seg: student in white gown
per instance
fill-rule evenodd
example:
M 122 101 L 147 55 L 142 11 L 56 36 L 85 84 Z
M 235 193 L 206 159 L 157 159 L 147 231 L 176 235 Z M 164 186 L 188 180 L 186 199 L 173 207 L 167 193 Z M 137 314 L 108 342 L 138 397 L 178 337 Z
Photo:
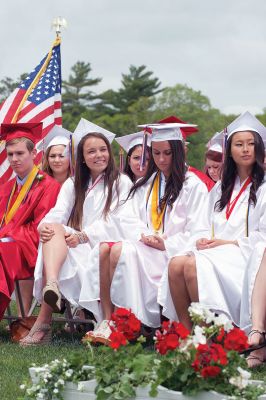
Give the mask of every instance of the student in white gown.
M 249 343 L 250 347 L 263 346 L 262 348 L 252 351 L 247 358 L 247 360 L 249 367 L 256 367 L 262 364 L 266 359 L 266 280 L 266 246 L 265 242 L 259 242 L 255 247 L 245 275 L 242 295 L 240 327 L 246 330 L 249 335 Z
M 22 345 L 41 344 L 49 342 L 51 337 L 51 327 L 50 327 L 52 311 L 60 311 L 61 293 L 74 305 L 78 305 L 81 285 L 80 278 L 82 269 L 86 267 L 91 249 L 101 240 L 105 238 L 105 225 L 110 230 L 109 214 L 117 210 L 120 200 L 125 199 L 131 185 L 129 178 L 120 174 L 115 164 L 111 149 L 110 142 L 115 135 L 82 119 L 74 133 L 75 142 L 78 143 L 75 173 L 75 178 L 70 178 L 63 184 L 55 207 L 47 214 L 38 227 L 42 244 L 39 254 L 35 271 L 35 297 L 39 300 L 43 300 L 37 320 L 28 336 L 22 340 Z
M 71 174 L 70 155 L 68 150 L 70 141 L 71 132 L 57 125 L 55 125 L 48 134 L 43 140 L 39 146 L 39 150 L 43 151 L 44 155 L 42 165 L 42 170 L 55 179 L 62 185 L 65 181 Z
M 150 158 L 150 139 L 148 145 L 146 151 L 145 163 L 141 169 L 140 164 L 142 154 L 143 132 L 144 131 L 140 131 L 135 133 L 115 138 L 116 141 L 120 146 L 126 153 L 126 160 L 124 168 L 120 165 L 120 169 L 123 169 L 123 172 L 131 179 L 133 183 L 144 176 L 147 172 L 148 162 Z
M 244 275 L 250 256 L 255 245 L 258 241 L 266 239 L 266 185 L 264 181 L 263 159 L 264 155 L 264 144 L 261 136 L 265 136 L 266 128 L 253 116 L 247 111 L 230 124 L 227 129 L 228 135 L 222 180 L 218 182 L 209 195 L 209 200 L 205 212 L 206 228 L 202 227 L 202 234 L 200 239 L 191 244 L 190 251 L 184 252 L 176 251 L 176 257 L 171 259 L 168 270 L 169 280 L 169 287 L 166 273 L 161 283 L 159 303 L 163 306 L 163 314 L 169 318 L 175 320 L 179 319 L 189 330 L 192 326 L 188 311 L 189 303 L 198 301 L 216 312 L 226 314 L 236 325 L 240 325 L 240 306 Z
M 100 267 L 104 281 L 102 281 L 101 300 L 104 319 L 98 329 L 90 334 L 92 340 L 96 342 L 109 339 L 110 331 L 108 321 L 115 306 L 130 308 L 145 326 L 154 327 L 160 326 L 160 309 L 157 303 L 157 292 L 160 279 L 174 248 L 178 247 L 182 249 L 186 244 L 195 221 L 207 195 L 207 187 L 193 174 L 186 171 L 184 148 L 182 141 L 182 135 L 177 123 L 170 126 L 162 125 L 153 129 L 151 141 L 152 155 L 146 176 L 136 182 L 130 192 L 128 203 L 130 202 L 138 218 L 138 230 L 145 233 L 139 239 L 131 240 L 124 240 L 108 249 L 107 246 L 102 245 L 100 255 Z

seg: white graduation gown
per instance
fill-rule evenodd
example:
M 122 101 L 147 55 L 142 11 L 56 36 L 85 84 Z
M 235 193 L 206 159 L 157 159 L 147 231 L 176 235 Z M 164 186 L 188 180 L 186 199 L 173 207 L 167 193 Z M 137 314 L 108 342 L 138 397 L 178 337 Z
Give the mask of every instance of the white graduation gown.
M 239 246 L 228 244 L 205 250 L 196 250 L 195 245 L 195 240 L 200 237 L 198 232 L 197 238 L 193 238 L 193 245 L 191 244 L 190 252 L 194 253 L 196 259 L 196 263 L 199 298 L 200 303 L 219 313 L 225 313 L 238 327 L 240 323 L 240 308 L 244 274 L 248 264 L 253 248 L 258 241 L 266 239 L 266 183 L 262 184 L 257 192 L 257 203 L 255 207 L 252 204 L 249 208 L 248 223 L 247 225 L 247 213 L 250 184 L 240 197 L 229 219 L 226 220 L 225 213 L 225 209 L 221 212 L 214 211 L 214 205 L 221 195 L 220 182 L 218 182 L 209 194 L 209 200 L 202 215 L 204 216 L 205 222 L 199 232 L 201 231 L 201 237 L 211 238 L 213 229 L 214 238 L 228 240 L 237 240 Z M 159 298 L 159 302 L 163 308 L 163 315 L 172 320 L 177 320 L 177 317 L 170 293 L 168 281 L 168 269 L 162 279 L 160 287 Z M 241 187 L 239 178 L 237 176 L 231 199 L 235 199 Z M 176 256 L 184 254 L 184 252 L 176 252 Z M 247 226 L 248 224 L 248 237 L 246 236 Z
M 86 269 L 92 248 L 101 241 L 110 240 L 114 237 L 118 236 L 116 225 L 112 224 L 111 215 L 117 213 L 119 208 L 116 208 L 117 202 L 117 195 L 115 189 L 113 189 L 113 196 L 109 215 L 105 221 L 102 215 L 107 195 L 107 190 L 104 190 L 104 182 L 102 178 L 89 192 L 86 196 L 83 207 L 82 231 L 86 232 L 89 239 L 89 243 L 80 244 L 75 248 L 69 248 L 67 257 L 61 268 L 58 280 L 60 290 L 64 297 L 68 299 L 73 305 L 78 305 L 79 298 L 80 294 L 82 270 Z M 58 223 L 63 224 L 66 232 L 73 233 L 76 231 L 67 225 L 74 203 L 74 184 L 72 178 L 68 178 L 63 185 L 60 191 L 55 207 L 50 210 L 40 224 L 45 223 Z M 42 300 L 43 274 L 43 267 L 42 244 L 40 244 L 37 261 L 35 269 L 35 275 L 34 296 L 40 301 Z M 129 178 L 125 175 L 121 175 L 119 181 L 120 203 L 125 200 L 132 184 Z
M 241 304 L 240 321 L 240 325 L 241 329 L 245 330 L 248 334 L 252 328 L 252 322 L 251 318 L 252 314 L 251 305 L 252 296 L 256 278 L 259 270 L 260 266 L 266 247 L 266 242 L 264 238 L 264 241 L 258 242 L 255 246 L 251 256 L 245 273 L 242 294 Z
M 185 181 L 182 189 L 172 208 L 167 207 L 165 216 L 164 227 L 164 233 L 167 237 L 165 244 L 166 250 L 162 251 L 149 247 L 137 240 L 126 240 L 122 242 L 122 252 L 115 271 L 111 287 L 111 300 L 115 306 L 130 308 L 141 321 L 146 325 L 152 327 L 156 327 L 160 326 L 160 310 L 157 301 L 157 296 L 158 286 L 163 272 L 167 265 L 168 259 L 172 257 L 173 251 L 185 248 L 191 231 L 207 195 L 207 191 L 206 187 L 198 177 L 194 174 L 187 172 Z M 138 189 L 133 198 L 133 206 L 138 214 L 139 218 L 149 229 L 144 234 L 153 234 L 151 219 L 151 194 L 146 208 L 146 200 L 150 185 L 154 177 L 153 175 L 150 180 L 142 187 Z

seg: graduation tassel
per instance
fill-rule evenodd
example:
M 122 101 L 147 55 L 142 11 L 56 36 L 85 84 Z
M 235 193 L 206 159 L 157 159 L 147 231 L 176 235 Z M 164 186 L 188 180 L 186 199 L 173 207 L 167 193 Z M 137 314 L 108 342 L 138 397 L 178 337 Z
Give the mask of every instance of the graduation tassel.
M 123 172 L 124 170 L 124 151 L 122 147 L 120 145 L 119 154 L 119 162 L 120 172 Z
M 151 130 L 150 129 L 146 127 L 144 130 L 143 135 L 142 149 L 141 156 L 140 167 L 140 171 L 143 171 L 144 168 L 146 163 L 147 148 L 148 136 L 151 132 Z
M 225 155 L 227 144 L 228 139 L 227 128 L 224 128 L 224 133 L 223 148 L 223 162 L 224 164 Z
M 74 140 L 73 135 L 70 135 L 69 150 L 70 169 L 71 176 L 74 176 L 75 164 L 74 147 Z

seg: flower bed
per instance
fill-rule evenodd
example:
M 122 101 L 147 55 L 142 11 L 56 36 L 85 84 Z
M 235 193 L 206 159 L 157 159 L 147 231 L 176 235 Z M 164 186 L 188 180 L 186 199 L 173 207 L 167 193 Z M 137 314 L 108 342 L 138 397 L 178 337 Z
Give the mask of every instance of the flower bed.
M 251 374 L 245 370 L 247 361 L 238 353 L 248 347 L 247 338 L 243 331 L 232 326 L 231 322 L 222 316 L 217 316 L 196 304 L 190 309 L 191 317 L 195 325 L 191 333 L 182 324 L 174 322 L 163 322 L 161 330 L 156 331 L 154 344 L 156 352 L 143 347 L 145 340 L 141 335 L 133 344 L 129 344 L 129 340 L 135 338 L 140 329 L 140 323 L 130 311 L 125 309 L 118 309 L 112 318 L 110 342 L 110 346 L 104 346 L 96 350 L 91 345 L 89 340 L 85 340 L 90 351 L 85 352 L 83 359 L 73 357 L 60 363 L 56 360 L 40 369 L 38 373 L 38 382 L 26 388 L 25 399 L 48 399 L 63 398 L 68 400 L 72 398 L 76 400 L 85 398 L 102 400 L 109 399 L 148 399 L 157 395 L 157 399 L 221 399 L 230 396 L 240 399 L 255 400 L 264 392 L 264 388 L 253 385 L 250 379 Z M 90 381 L 85 384 L 86 392 L 81 392 L 81 381 Z M 66 382 L 79 383 L 79 387 L 66 386 Z M 94 366 L 87 368 L 85 364 Z M 78 397 L 86 393 L 86 397 Z

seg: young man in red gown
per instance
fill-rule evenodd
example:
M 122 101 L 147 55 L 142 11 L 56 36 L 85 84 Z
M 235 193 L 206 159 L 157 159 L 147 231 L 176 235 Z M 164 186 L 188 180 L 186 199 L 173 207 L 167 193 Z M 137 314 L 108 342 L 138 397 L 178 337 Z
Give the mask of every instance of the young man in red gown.
M 41 139 L 42 135 L 42 123 L 19 123 L 15 124 L 2 124 L 1 129 L 0 140 L 5 140 L 7 156 L 11 167 L 16 175 L 13 179 L 7 182 L 0 187 L 0 321 L 10 301 L 11 295 L 14 290 L 14 284 L 15 280 L 33 277 L 36 260 L 39 241 L 39 236 L 37 231 L 37 227 L 39 223 L 45 215 L 55 204 L 60 188 L 59 183 L 36 167 L 34 161 L 36 154 L 35 143 Z M 27 313 L 28 304 L 32 294 L 29 290 L 23 290 L 21 295 L 26 297 L 24 305 Z

